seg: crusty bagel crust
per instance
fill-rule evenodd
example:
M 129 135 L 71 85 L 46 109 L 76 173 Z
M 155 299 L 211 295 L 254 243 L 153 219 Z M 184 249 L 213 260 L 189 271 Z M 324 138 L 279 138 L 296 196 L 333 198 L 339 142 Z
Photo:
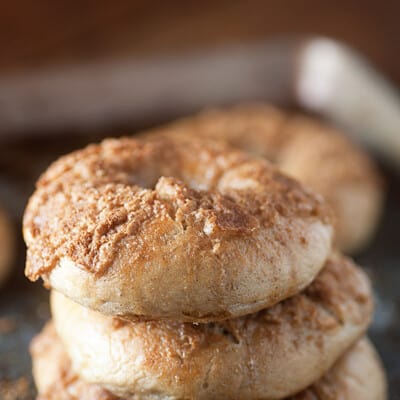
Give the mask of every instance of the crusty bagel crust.
M 88 384 L 82 380 L 72 371 L 70 360 L 65 352 L 64 348 L 55 331 L 52 322 L 48 322 L 39 334 L 33 338 L 30 347 L 30 351 L 32 358 L 32 369 L 33 375 L 38 392 L 37 400 L 115 400 L 119 399 L 104 389 L 97 385 Z
M 285 399 L 289 400 L 386 400 L 386 380 L 381 363 L 371 343 L 365 338 L 359 341 L 339 359 L 327 374 L 308 388 L 300 393 Z M 129 400 L 114 396 L 100 385 L 88 384 L 72 371 L 71 363 L 55 331 L 52 323 L 48 323 L 41 333 L 34 339 L 31 345 L 31 352 L 33 360 L 33 371 L 35 380 L 39 393 L 37 400 Z M 143 400 L 140 396 L 131 396 L 131 400 Z M 153 400 L 167 399 L 154 395 Z M 223 400 L 230 400 L 224 396 Z M 262 396 L 259 400 L 266 399 Z
M 368 155 L 337 130 L 304 116 L 290 115 L 270 106 L 261 104 L 248 104 L 225 109 L 210 110 L 143 134 L 148 138 L 159 135 L 198 137 L 218 139 L 225 141 L 252 154 L 264 157 L 276 164 L 284 172 L 304 183 L 323 196 L 332 207 L 337 217 L 335 245 L 343 251 L 354 252 L 362 248 L 371 237 L 377 225 L 381 213 L 383 200 L 383 184 L 376 167 Z
M 354 346 L 343 355 L 330 371 L 319 380 L 304 391 L 287 400 L 386 400 L 387 396 L 387 385 L 385 373 L 379 357 L 374 348 L 367 338 L 363 338 L 357 342 Z
M 40 179 L 27 207 L 24 219 L 24 236 L 28 247 L 26 273 L 32 281 L 42 277 L 47 284 L 79 303 L 104 313 L 134 319 L 138 317 L 156 319 L 160 318 L 189 321 L 211 321 L 235 317 L 260 310 L 296 293 L 309 284 L 320 270 L 330 251 L 332 237 L 331 212 L 322 199 L 279 172 L 265 160 L 258 159 L 218 142 L 181 138 L 162 138 L 149 143 L 127 138 L 106 141 L 68 155 L 55 162 Z
M 87 382 L 100 384 L 115 395 L 129 398 L 136 395 L 151 399 L 153 395 L 164 396 L 169 399 L 207 399 L 242 398 L 247 400 L 264 398 L 280 399 L 302 390 L 321 377 L 333 364 L 365 331 L 370 321 L 372 312 L 372 295 L 368 279 L 364 273 L 349 260 L 336 254 L 331 257 L 313 283 L 302 292 L 268 309 L 239 318 L 208 324 L 195 324 L 167 321 L 128 322 L 98 313 L 81 306 L 53 290 L 51 298 L 52 315 L 56 329 L 72 361 L 74 370 Z

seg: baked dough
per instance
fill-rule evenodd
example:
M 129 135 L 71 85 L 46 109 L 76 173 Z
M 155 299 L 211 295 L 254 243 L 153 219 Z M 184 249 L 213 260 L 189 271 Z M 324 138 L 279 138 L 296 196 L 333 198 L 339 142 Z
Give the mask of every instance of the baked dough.
M 297 293 L 311 282 L 322 267 L 330 251 L 333 234 L 331 212 L 321 198 L 285 176 L 265 160 L 254 158 L 223 143 L 185 138 L 174 139 L 164 138 L 148 142 L 126 138 L 109 140 L 63 157 L 52 165 L 40 179 L 26 209 L 24 220 L 24 236 L 28 247 L 26 273 L 32 281 L 42 277 L 47 285 L 61 292 L 78 303 L 104 313 L 131 319 L 166 319 L 193 322 L 208 322 L 241 316 L 270 306 Z
M 382 181 L 374 163 L 363 151 L 337 130 L 304 116 L 290 115 L 270 106 L 261 104 L 247 104 L 226 109 L 206 111 L 195 116 L 178 121 L 145 134 L 146 138 L 152 135 L 162 135 L 198 137 L 220 139 L 251 153 L 268 159 L 276 164 L 284 172 L 292 176 L 322 195 L 332 207 L 337 217 L 336 236 L 335 245 L 346 253 L 359 251 L 368 243 L 378 223 L 382 208 L 383 196 Z
M 239 318 L 208 324 L 196 324 L 165 321 L 130 322 L 103 315 L 82 306 L 53 291 L 51 297 L 51 309 L 56 330 L 72 361 L 73 368 L 85 381 L 101 385 L 115 395 L 125 398 L 131 398 L 135 395 L 145 399 L 151 399 L 155 396 L 171 399 L 217 399 L 242 398 L 247 400 L 264 398 L 271 399 L 281 399 L 305 388 L 317 380 L 330 369 L 336 361 L 366 330 L 371 318 L 372 308 L 372 294 L 368 279 L 363 271 L 349 260 L 336 254 L 331 256 L 322 271 L 311 285 L 302 292 L 268 309 Z
M 296 395 L 288 397 L 284 400 L 386 400 L 387 385 L 385 375 L 377 353 L 368 339 L 363 338 L 344 354 L 326 375 L 308 388 Z M 84 381 L 71 370 L 71 363 L 51 323 L 48 323 L 44 329 L 33 341 L 31 347 L 34 377 L 39 393 L 37 400 L 124 400 L 113 395 L 99 385 L 89 384 Z M 132 396 L 132 400 L 141 400 L 140 396 Z M 163 398 L 155 396 L 152 400 L 158 400 Z M 260 400 L 266 399 L 262 396 Z
M 121 400 L 104 389 L 101 386 L 88 384 L 79 378 L 71 369 L 71 363 L 65 350 L 54 329 L 52 322 L 48 322 L 43 329 L 32 341 L 30 347 L 30 351 L 32 358 L 33 370 L 33 374 L 38 393 L 37 400 Z
M 304 391 L 287 400 L 385 400 L 387 397 L 387 385 L 385 373 L 379 357 L 374 348 L 367 338 L 364 338 L 359 341 L 348 351 L 339 360 L 329 372 L 322 378 Z

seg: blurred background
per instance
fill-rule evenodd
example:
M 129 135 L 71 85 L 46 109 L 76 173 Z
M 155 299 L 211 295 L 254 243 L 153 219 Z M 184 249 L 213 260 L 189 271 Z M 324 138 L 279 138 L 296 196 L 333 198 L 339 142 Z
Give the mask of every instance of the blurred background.
M 26 202 L 40 173 L 58 156 L 106 136 L 118 136 L 134 132 L 211 105 L 236 103 L 242 100 L 268 100 L 283 106 L 329 118 L 335 123 L 337 115 L 302 103 L 294 91 L 299 66 L 298 55 L 304 41 L 321 36 L 331 38 L 352 48 L 386 80 L 379 93 L 389 93 L 388 100 L 395 99 L 400 85 L 400 1 L 349 0 L 345 1 L 287 0 L 245 1 L 173 1 L 165 2 L 143 1 L 16 1 L 0 4 L 0 157 L 0 201 L 13 223 L 17 245 L 17 255 L 10 278 L 0 289 L 0 399 L 34 399 L 27 348 L 30 340 L 48 318 L 47 293 L 39 284 L 30 284 L 23 275 L 25 249 L 21 237 L 21 220 Z M 395 153 L 385 158 L 385 151 L 377 151 L 374 140 L 366 140 L 370 152 L 378 161 L 385 176 L 388 193 L 386 208 L 379 230 L 370 246 L 355 258 L 371 273 L 377 292 L 377 317 L 371 333 L 388 370 L 392 399 L 400 399 L 400 331 L 399 322 L 400 248 L 399 244 L 400 208 L 399 171 Z M 386 121 L 390 126 L 390 134 L 400 130 L 400 125 Z M 257 71 L 257 79 L 249 79 L 250 71 Z M 205 82 L 211 82 L 215 90 L 211 92 Z M 237 70 L 232 66 L 236 61 L 241 67 Z M 262 58 L 263 51 L 268 54 L 267 60 Z M 341 102 L 340 92 L 335 101 Z
M 241 43 L 245 44 L 283 34 L 308 34 L 325 35 L 345 42 L 358 49 L 395 81 L 400 84 L 400 26 L 399 22 L 400 2 L 395 0 L 380 1 L 366 0 L 361 3 L 356 0 L 343 1 L 291 0 L 243 1 L 173 1 L 165 2 L 143 1 L 82 1 L 78 2 L 60 1 L 46 1 L 34 2 L 17 0 L 12 2 L 2 2 L 0 18 L 0 67 L 2 72 L 63 65 L 69 63 L 100 60 L 106 57 L 138 57 L 154 54 L 165 54 L 190 51 L 194 48 L 212 48 L 220 45 Z

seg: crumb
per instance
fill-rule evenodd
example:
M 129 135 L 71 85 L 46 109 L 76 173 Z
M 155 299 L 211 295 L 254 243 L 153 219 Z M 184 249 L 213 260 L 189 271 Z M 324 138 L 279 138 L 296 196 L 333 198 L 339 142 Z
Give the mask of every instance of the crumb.
M 17 325 L 17 324 L 14 318 L 8 317 L 1 317 L 0 320 L 0 334 L 8 334 L 12 332 L 16 329 Z
M 3 400 L 28 400 L 30 397 L 29 382 L 27 378 L 23 376 L 15 380 L 4 380 L 0 381 L 0 398 Z

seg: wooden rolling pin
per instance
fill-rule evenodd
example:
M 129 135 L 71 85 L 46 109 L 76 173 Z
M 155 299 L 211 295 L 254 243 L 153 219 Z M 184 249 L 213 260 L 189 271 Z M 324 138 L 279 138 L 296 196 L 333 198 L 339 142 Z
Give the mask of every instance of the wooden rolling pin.
M 349 48 L 332 40 L 322 38 L 311 41 L 305 44 L 299 53 L 298 65 L 299 69 L 295 83 L 296 91 L 295 96 L 299 105 L 315 112 L 321 113 L 336 124 L 341 125 L 354 137 L 377 152 L 384 158 L 400 168 L 400 99 L 399 94 L 389 82 L 375 70 L 359 55 Z

